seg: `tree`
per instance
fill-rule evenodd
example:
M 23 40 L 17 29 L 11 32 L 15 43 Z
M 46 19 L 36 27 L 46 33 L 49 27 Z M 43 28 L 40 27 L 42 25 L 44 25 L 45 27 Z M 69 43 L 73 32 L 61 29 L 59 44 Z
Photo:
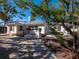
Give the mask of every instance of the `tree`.
M 37 5 L 33 2 L 33 0 L 14 0 L 15 3 L 16 3 L 17 6 L 20 7 L 20 8 L 25 9 L 27 8 L 27 9 L 30 8 L 31 9 L 31 13 L 32 13 L 32 18 L 35 18 L 36 16 L 42 16 L 45 20 L 46 21 L 49 27 L 52 31 L 53 34 L 55 34 L 56 37 L 57 37 L 57 39 L 59 39 L 60 40 L 60 42 L 63 42 L 64 40 L 62 34 L 57 32 L 55 29 L 55 28 L 53 28 L 52 22 L 57 22 L 57 23 L 61 23 L 63 27 L 69 32 L 70 32 L 71 35 L 74 37 L 74 40 L 78 39 L 76 37 L 77 37 L 77 35 L 73 35 L 73 32 L 70 30 L 70 28 L 67 27 L 67 26 L 65 26 L 65 22 L 68 22 L 69 23 L 70 22 L 71 23 L 72 21 L 71 19 L 75 20 L 74 19 L 78 19 L 78 16 L 79 14 L 77 13 L 79 10 L 78 11 L 79 1 L 78 0 L 75 0 L 75 1 L 74 0 L 58 0 L 60 4 L 59 4 L 60 6 L 58 8 L 53 7 L 52 3 L 51 3 L 51 0 L 41 0 L 42 1 L 41 4 Z M 67 21 L 65 20 L 67 16 L 68 17 Z M 74 6 L 77 6 L 74 8 Z M 75 23 L 75 21 L 73 21 Z M 5 6 L 2 6 L 5 7 Z M 14 11 L 11 11 L 14 12 Z M 78 2 L 76 3 L 76 2 Z M 73 18 L 74 17 L 74 19 Z M 4 4 L 5 4 L 5 3 Z M 10 8 L 10 7 L 9 7 Z M 9 10 L 9 9 L 8 9 Z M 61 44 L 62 44 L 62 43 Z
M 9 17 L 5 14 L 7 13 L 4 13 L 8 11 L 6 10 L 3 11 L 3 8 L 6 9 L 7 8 L 6 1 L 7 0 L 0 0 L 0 20 L 1 18 L 4 22 L 4 27 L 5 27 L 5 23 L 9 20 Z M 2 7 L 3 5 L 4 7 Z M 5 28 L 4 29 L 5 32 Z
M 13 16 L 11 16 L 17 14 L 16 7 L 12 7 L 8 2 L 11 2 L 7 0 L 0 0 L 0 20 L 1 18 L 4 22 L 4 32 L 5 30 L 5 25 L 9 20 L 10 22 L 10 18 L 14 17 Z M 10 16 L 9 14 L 10 12 Z
M 64 8 L 65 9 L 66 8 L 65 19 L 66 19 L 66 17 L 68 17 L 68 19 L 65 21 L 69 23 L 72 23 L 73 26 L 75 24 L 75 25 L 78 25 L 78 22 L 77 22 L 79 18 L 79 16 L 78 16 L 79 14 L 77 13 L 79 10 L 78 11 L 79 1 L 78 0 L 60 0 Z M 76 44 L 76 41 L 78 38 L 77 38 L 77 34 L 74 34 L 74 32 L 71 31 L 68 27 L 65 27 L 66 29 L 68 29 L 72 36 L 74 37 L 74 40 L 73 40 L 73 48 L 76 49 L 75 44 Z M 67 7 L 67 8 L 66 7 Z
M 53 28 L 52 22 L 54 22 L 61 23 L 64 28 L 74 37 L 73 40 L 74 38 L 73 43 L 76 43 L 77 37 L 77 35 L 73 34 L 73 33 L 70 28 L 69 29 L 66 25 L 65 27 L 65 22 L 72 23 L 73 21 L 73 24 L 77 24 L 76 23 L 78 19 L 78 16 L 79 14 L 77 13 L 79 10 L 78 11 L 79 1 L 77 0 L 73 1 L 75 0 L 58 0 L 60 4 L 58 5 L 60 5 L 59 8 L 57 8 L 53 7 L 51 3 L 50 4 L 51 0 L 40 0 L 42 1 L 40 5 L 38 5 L 34 4 L 33 0 L 28 1 L 30 0 L 20 0 L 19 3 L 15 3 L 22 8 L 24 8 L 26 5 L 26 9 L 28 5 L 31 9 L 32 16 L 33 18 L 37 16 L 42 16 L 45 20 L 47 23 L 49 27 L 52 31 L 53 35 L 54 33 L 56 37 L 62 42 L 64 41 L 62 34 L 58 33 L 55 29 L 56 28 Z M 75 51 L 76 47 L 75 44 L 72 45 L 74 46 L 73 48 Z
M 75 45 L 77 39 L 77 35 L 73 34 L 73 31 L 70 30 L 70 27 L 69 29 L 66 25 L 65 27 L 65 22 L 76 24 L 78 23 L 79 24 L 77 21 L 78 21 L 79 15 L 79 1 L 77 0 L 58 0 L 59 4 L 59 7 L 57 8 L 52 5 L 51 0 L 41 0 L 41 3 L 38 5 L 37 5 L 32 1 L 34 0 L 13 0 L 19 8 L 25 9 L 28 8 L 26 9 L 30 8 L 32 15 L 32 19 L 33 21 L 35 17 L 38 16 L 42 16 L 42 18 L 44 18 L 46 22 L 47 23 L 49 28 L 50 28 L 52 32 L 51 33 L 55 35 L 60 42 L 61 45 L 66 47 L 67 48 L 72 50 L 73 51 L 79 52 L 75 49 L 77 49 L 76 47 L 76 43 Z M 64 28 L 74 37 L 72 41 L 73 45 L 74 46 L 69 47 L 71 46 L 68 46 L 64 45 L 64 39 L 61 33 L 58 33 L 55 29 L 52 24 L 52 22 L 54 22 L 61 23 Z M 16 12 L 15 8 L 11 8 L 10 6 L 6 5 L 5 4 L 4 2 L 2 7 L 6 8 L 5 10 L 4 8 L 4 11 L 2 11 L 3 14 L 7 15 L 7 13 L 11 11 L 12 13 L 16 13 Z M 1 1 L 5 1 L 7 0 L 3 0 Z M 6 11 L 7 12 L 3 12 L 5 11 Z

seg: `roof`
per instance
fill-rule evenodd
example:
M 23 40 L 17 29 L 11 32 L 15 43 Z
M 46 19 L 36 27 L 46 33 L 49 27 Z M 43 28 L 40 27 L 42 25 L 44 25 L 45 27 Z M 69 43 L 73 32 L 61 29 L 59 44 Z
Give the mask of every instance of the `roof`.
M 39 26 L 46 25 L 46 22 L 38 22 L 32 21 L 28 23 L 25 24 L 28 26 L 36 26 L 41 25 Z
M 47 24 L 44 22 L 38 22 L 32 21 L 28 23 L 14 22 L 12 23 L 8 23 L 5 25 L 21 25 L 32 26 L 39 26 L 37 25 L 41 26 Z
M 10 26 L 11 25 L 24 25 L 24 23 L 14 22 L 13 23 L 9 23 L 5 24 Z

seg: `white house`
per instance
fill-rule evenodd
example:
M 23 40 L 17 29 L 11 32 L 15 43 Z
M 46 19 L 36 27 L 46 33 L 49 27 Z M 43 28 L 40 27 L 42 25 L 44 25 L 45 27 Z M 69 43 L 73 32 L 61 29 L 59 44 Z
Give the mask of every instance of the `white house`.
M 8 23 L 6 24 L 7 30 L 7 34 L 10 35 L 25 35 L 30 34 L 34 35 L 35 33 L 36 37 L 40 37 L 42 33 L 43 34 L 46 34 L 44 35 L 49 34 L 50 31 L 48 27 L 46 22 L 39 22 L 31 21 L 27 23 L 16 22 L 12 23 Z M 68 33 L 64 28 L 61 23 L 55 23 L 55 22 L 52 24 L 56 31 L 62 33 L 63 35 L 67 35 Z M 71 30 L 73 30 L 72 27 Z M 76 28 L 75 30 L 77 30 Z M 74 26 L 74 28 L 75 28 L 75 27 Z
M 67 35 L 68 33 L 62 25 L 63 24 L 59 23 L 53 22 L 55 23 L 52 23 L 54 28 L 55 28 L 56 31 L 62 33 L 63 35 Z
M 10 35 L 25 35 L 30 33 L 34 33 L 38 36 L 36 37 L 40 37 L 41 34 L 47 34 L 49 30 L 48 27 L 45 22 L 38 22 L 32 21 L 28 23 L 25 23 L 27 24 L 17 22 L 13 23 L 8 23 L 6 24 L 7 30 L 7 34 Z
M 27 26 L 26 28 L 25 24 L 14 22 L 16 23 L 8 23 L 6 24 L 7 30 L 7 34 L 10 35 L 22 35 L 26 33 L 26 30 Z

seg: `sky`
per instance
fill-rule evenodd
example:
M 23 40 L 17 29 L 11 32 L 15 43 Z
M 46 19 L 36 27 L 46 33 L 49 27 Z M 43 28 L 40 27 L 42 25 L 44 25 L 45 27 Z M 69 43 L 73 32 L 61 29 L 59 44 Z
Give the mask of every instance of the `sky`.
M 9 3 L 12 7 L 16 7 L 16 10 L 21 13 L 24 13 L 26 15 L 24 16 L 23 16 L 19 14 L 18 14 L 11 19 L 14 21 L 21 21 L 19 20 L 26 22 L 28 22 L 28 18 L 31 14 L 30 10 L 25 9 L 27 10 L 23 10 L 16 6 L 14 2 L 12 1 L 14 0 L 8 0 L 8 5 Z M 58 0 L 52 0 L 51 2 L 54 6 L 58 7 Z M 38 5 L 40 4 L 41 0 L 33 0 L 34 3 Z M 41 17 L 36 17 L 36 21 L 40 22 L 43 21 Z
M 26 10 L 28 9 L 25 10 L 22 12 L 26 15 L 24 17 L 19 14 L 15 17 L 13 19 L 14 21 L 19 20 L 21 20 L 20 17 L 17 16 L 21 16 L 23 21 L 26 21 L 27 23 L 28 19 L 28 18 L 31 14 L 30 10 Z M 54 6 L 58 6 L 58 0 L 53 0 L 51 1 Z M 34 3 L 38 5 L 40 4 L 41 0 L 33 0 Z M 40 22 L 44 20 L 41 19 L 41 17 L 36 17 L 36 21 L 39 21 L 37 22 L 41 21 Z M 21 12 L 23 11 L 21 9 L 17 7 L 17 10 Z

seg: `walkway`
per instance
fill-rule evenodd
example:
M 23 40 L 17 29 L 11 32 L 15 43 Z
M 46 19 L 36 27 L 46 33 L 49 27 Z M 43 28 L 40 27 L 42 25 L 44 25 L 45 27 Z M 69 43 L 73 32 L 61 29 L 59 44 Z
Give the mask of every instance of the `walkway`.
M 0 40 L 0 47 L 4 47 L 8 49 L 9 53 L 9 58 L 12 59 L 56 59 L 56 56 L 46 47 L 44 45 L 41 41 L 41 39 L 29 39 L 31 40 L 25 39 L 13 39 L 9 38 L 11 39 Z

